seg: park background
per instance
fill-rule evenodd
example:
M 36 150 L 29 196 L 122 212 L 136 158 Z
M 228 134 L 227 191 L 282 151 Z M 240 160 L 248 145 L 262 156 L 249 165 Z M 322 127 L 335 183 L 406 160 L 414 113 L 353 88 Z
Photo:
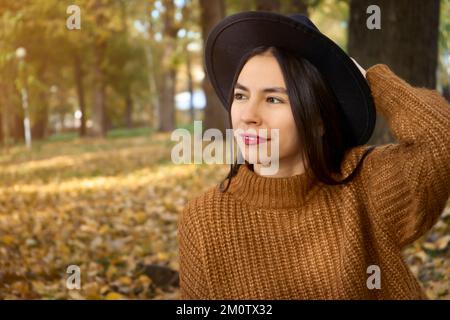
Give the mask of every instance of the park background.
M 171 132 L 178 127 L 193 130 L 193 120 L 203 120 L 203 129 L 214 128 L 225 131 L 226 116 L 204 72 L 203 45 L 210 29 L 225 16 L 245 10 L 259 10 L 307 14 L 321 31 L 337 43 L 366 69 L 377 63 L 385 63 L 397 74 L 413 85 L 435 89 L 450 101 L 450 0 L 258 0 L 19 0 L 0 0 L 0 299 L 176 299 L 179 291 L 178 267 L 177 219 L 187 201 L 223 179 L 229 167 L 225 165 L 176 165 L 171 162 Z M 450 299 L 450 202 L 438 222 L 431 231 L 404 251 L 405 260 L 431 299 Z M 381 30 L 366 29 L 367 7 L 376 4 L 381 8 Z M 81 271 L 81 290 L 69 290 L 66 286 L 68 265 L 78 265 Z M 378 122 L 370 143 L 382 144 L 395 140 L 382 120 Z M 78 5 L 81 15 L 80 29 L 69 30 L 66 25 L 70 5 Z

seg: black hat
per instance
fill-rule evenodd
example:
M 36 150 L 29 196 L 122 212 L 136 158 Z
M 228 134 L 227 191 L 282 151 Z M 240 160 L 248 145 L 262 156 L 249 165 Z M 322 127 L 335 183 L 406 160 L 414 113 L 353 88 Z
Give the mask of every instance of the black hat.
M 350 57 L 335 43 L 323 34 L 319 30 L 305 15 L 295 14 L 288 16 L 276 13 L 263 11 L 247 11 L 228 16 L 218 23 L 208 35 L 205 48 L 205 65 L 207 74 L 215 91 L 225 108 L 229 105 L 228 101 L 232 96 L 231 86 L 242 65 L 245 55 L 258 46 L 275 46 L 282 49 L 286 49 L 306 59 L 317 68 L 334 93 L 347 120 L 352 134 L 351 141 L 352 145 L 360 145 L 367 142 L 373 131 L 376 119 L 376 113 L 370 89 L 366 80 Z

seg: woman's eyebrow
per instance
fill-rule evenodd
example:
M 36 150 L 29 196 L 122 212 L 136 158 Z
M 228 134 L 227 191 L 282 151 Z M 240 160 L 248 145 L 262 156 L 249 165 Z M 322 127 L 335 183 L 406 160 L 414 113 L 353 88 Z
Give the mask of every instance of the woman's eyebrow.
M 269 88 L 266 88 L 261 91 L 268 93 L 273 92 L 274 92 L 287 94 L 287 90 L 285 88 L 281 87 L 273 87 Z M 235 89 L 241 89 L 241 90 L 249 92 L 249 90 L 248 88 L 244 86 L 239 83 L 237 83 L 236 82 Z

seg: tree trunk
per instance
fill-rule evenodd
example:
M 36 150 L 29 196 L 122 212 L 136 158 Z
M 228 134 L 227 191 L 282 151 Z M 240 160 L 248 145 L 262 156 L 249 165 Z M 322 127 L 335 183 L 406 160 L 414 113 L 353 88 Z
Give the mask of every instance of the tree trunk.
M 160 71 L 158 60 L 160 47 L 153 43 L 153 41 L 148 41 L 144 43 L 145 55 L 148 67 L 147 72 L 148 83 L 149 87 L 150 103 L 150 124 L 152 128 L 157 128 L 158 124 L 157 122 L 159 118 L 158 111 L 159 113 L 160 95 L 159 86 L 158 82 Z M 150 39 L 154 39 L 155 37 L 152 19 L 150 15 L 146 15 L 147 17 L 148 28 L 147 31 L 150 35 Z M 149 9 L 148 5 L 145 6 L 147 12 Z
M 124 97 L 125 103 L 124 123 L 126 128 L 132 128 L 133 126 L 132 115 L 133 117 L 133 101 L 131 93 L 131 83 L 127 83 L 125 89 Z M 120 7 L 121 25 L 121 31 L 125 40 L 126 45 L 130 45 L 127 21 L 128 21 L 127 2 L 126 0 L 120 0 L 119 3 Z
M 13 117 L 14 124 L 12 126 L 12 135 L 15 143 L 16 142 L 17 142 L 25 140 L 24 126 L 23 115 L 23 111 L 19 111 L 21 112 L 16 112 Z
M 255 6 L 255 0 L 244 0 L 239 2 L 239 10 L 242 11 L 249 11 L 254 10 Z
M 177 35 L 179 28 L 175 21 L 175 6 L 173 0 L 167 0 L 162 2 L 165 9 L 163 15 L 164 28 L 163 33 L 164 37 L 163 41 L 164 49 L 163 61 L 162 80 L 159 84 L 161 92 L 159 105 L 158 106 L 158 131 L 165 132 L 171 131 L 175 129 L 175 97 L 176 71 L 176 66 L 173 65 L 173 58 L 176 48 Z
M 191 123 L 193 123 L 195 119 L 194 98 L 193 80 L 191 66 L 191 56 L 188 50 L 187 49 L 187 44 L 186 46 L 186 51 L 185 49 L 186 54 L 186 58 L 187 78 L 187 84 L 189 95 L 189 103 L 190 119 Z
M 150 104 L 150 119 L 149 123 L 152 128 L 157 128 L 157 119 L 159 118 L 158 114 L 159 110 L 160 98 L 159 99 L 160 94 L 159 90 L 158 81 L 159 68 L 155 67 L 155 52 L 150 43 L 144 45 L 146 56 L 147 66 L 148 64 L 147 77 L 149 86 Z
M 398 75 L 414 86 L 422 86 L 434 89 L 436 84 L 436 73 L 438 53 L 439 0 L 424 1 L 420 0 L 351 0 L 350 5 L 350 12 L 348 52 L 363 68 L 367 69 L 375 64 L 380 63 L 386 64 Z M 389 131 L 385 120 L 377 113 L 377 121 L 374 133 L 368 143 L 373 144 L 382 144 L 394 141 L 394 137 Z M 379 5 L 381 12 L 381 29 L 375 29 L 371 30 L 366 27 L 366 19 L 373 14 L 367 14 L 366 10 L 369 5 Z
M 38 108 L 39 112 L 35 113 L 35 118 L 33 122 L 32 129 L 32 137 L 35 139 L 43 139 L 45 136 L 47 127 L 49 110 L 48 109 L 48 96 L 44 90 L 39 91 L 39 101 L 35 102 L 40 104 L 40 107 Z
M 167 132 L 171 131 L 175 129 L 175 107 L 174 102 L 175 92 L 176 70 L 166 70 L 163 75 L 162 92 L 160 96 L 159 111 L 159 122 L 158 131 L 163 132 Z
M 1 126 L 0 135 L 0 141 L 1 141 L 3 146 L 6 146 L 7 137 L 5 134 L 5 128 L 4 124 L 6 121 L 4 118 L 5 113 L 4 110 L 6 107 L 6 105 L 2 103 L 1 98 L 0 96 L 0 122 Z M 2 91 L 1 88 L 1 82 L 0 84 L 0 95 Z
M 257 3 L 256 9 L 259 11 L 263 11 L 280 12 L 281 8 L 281 4 L 279 0 L 258 0 Z
M 294 14 L 302 14 L 308 16 L 308 7 L 306 3 L 304 2 L 307 0 L 291 0 L 287 2 L 287 5 L 283 11 L 287 14 L 289 15 Z
M 215 93 L 208 76 L 205 71 L 205 76 L 202 83 L 202 87 L 206 97 L 206 104 L 204 112 L 204 116 L 203 131 L 212 128 L 218 128 L 224 135 L 228 121 L 224 120 L 229 118 L 226 111 Z M 200 0 L 202 37 L 205 42 L 210 31 L 225 15 L 225 6 L 223 0 Z
M 29 111 L 31 118 L 30 120 L 31 124 L 31 136 L 35 139 L 42 139 L 45 137 L 48 123 L 49 111 L 49 98 L 47 89 L 43 88 L 40 88 L 37 94 L 38 96 L 38 100 L 34 102 L 34 109 L 38 112 L 30 110 Z M 37 73 L 43 83 L 49 83 L 45 76 L 48 69 L 45 61 L 39 68 Z M 29 95 L 31 90 L 28 90 Z
M 7 147 L 9 143 L 9 104 L 7 91 L 8 91 L 6 83 L 0 81 L 0 97 L 1 117 L 0 115 L 1 122 L 0 120 L 1 128 L 1 136 L 2 146 Z
M 106 89 L 105 76 L 103 68 L 103 63 L 105 58 L 106 44 L 107 46 L 105 39 L 100 39 L 101 35 L 96 35 L 94 41 L 94 48 L 95 62 L 93 68 L 94 87 L 93 90 L 93 112 L 92 116 L 93 120 L 92 134 L 95 136 L 105 137 L 107 132 L 106 103 Z M 102 12 L 104 5 L 101 0 L 96 0 L 94 7 L 96 24 L 99 29 L 105 26 L 106 23 L 104 14 Z
M 85 93 L 83 79 L 84 75 L 81 60 L 79 54 L 75 52 L 74 57 L 74 77 L 77 95 L 78 101 L 79 106 L 81 114 L 79 132 L 79 136 L 82 137 L 86 136 L 86 114 L 85 97 Z
M 102 69 L 101 64 L 103 60 L 103 46 L 96 48 L 95 57 L 96 61 L 93 68 L 94 83 L 93 96 L 93 123 L 92 132 L 94 136 L 98 136 L 105 137 L 107 132 L 106 112 L 105 99 L 106 92 L 105 79 L 104 73 Z
M 132 116 L 133 112 L 133 101 L 129 88 L 128 88 L 126 92 L 125 99 L 125 115 L 124 119 L 125 125 L 127 128 L 132 128 L 133 126 Z

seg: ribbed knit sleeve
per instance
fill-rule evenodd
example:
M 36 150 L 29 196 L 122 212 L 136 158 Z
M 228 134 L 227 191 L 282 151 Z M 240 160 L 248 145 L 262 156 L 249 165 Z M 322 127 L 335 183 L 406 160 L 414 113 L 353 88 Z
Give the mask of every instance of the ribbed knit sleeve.
M 202 260 L 201 249 L 202 251 L 202 243 L 199 232 L 195 229 L 199 226 L 198 222 L 195 218 L 192 202 L 189 202 L 182 212 L 178 221 L 179 256 L 180 266 L 179 264 L 180 284 L 180 299 L 205 299 L 208 295 L 205 275 L 204 270 L 205 265 Z
M 450 108 L 448 103 L 437 91 L 424 88 L 413 87 L 396 75 L 385 64 L 377 64 L 368 69 L 366 75 L 375 103 L 376 108 L 386 120 L 398 143 L 391 143 L 377 147 L 368 158 L 368 169 L 365 173 L 366 177 L 366 186 L 369 204 L 387 229 L 392 232 L 400 248 L 417 239 L 433 226 L 442 212 L 450 193 Z

